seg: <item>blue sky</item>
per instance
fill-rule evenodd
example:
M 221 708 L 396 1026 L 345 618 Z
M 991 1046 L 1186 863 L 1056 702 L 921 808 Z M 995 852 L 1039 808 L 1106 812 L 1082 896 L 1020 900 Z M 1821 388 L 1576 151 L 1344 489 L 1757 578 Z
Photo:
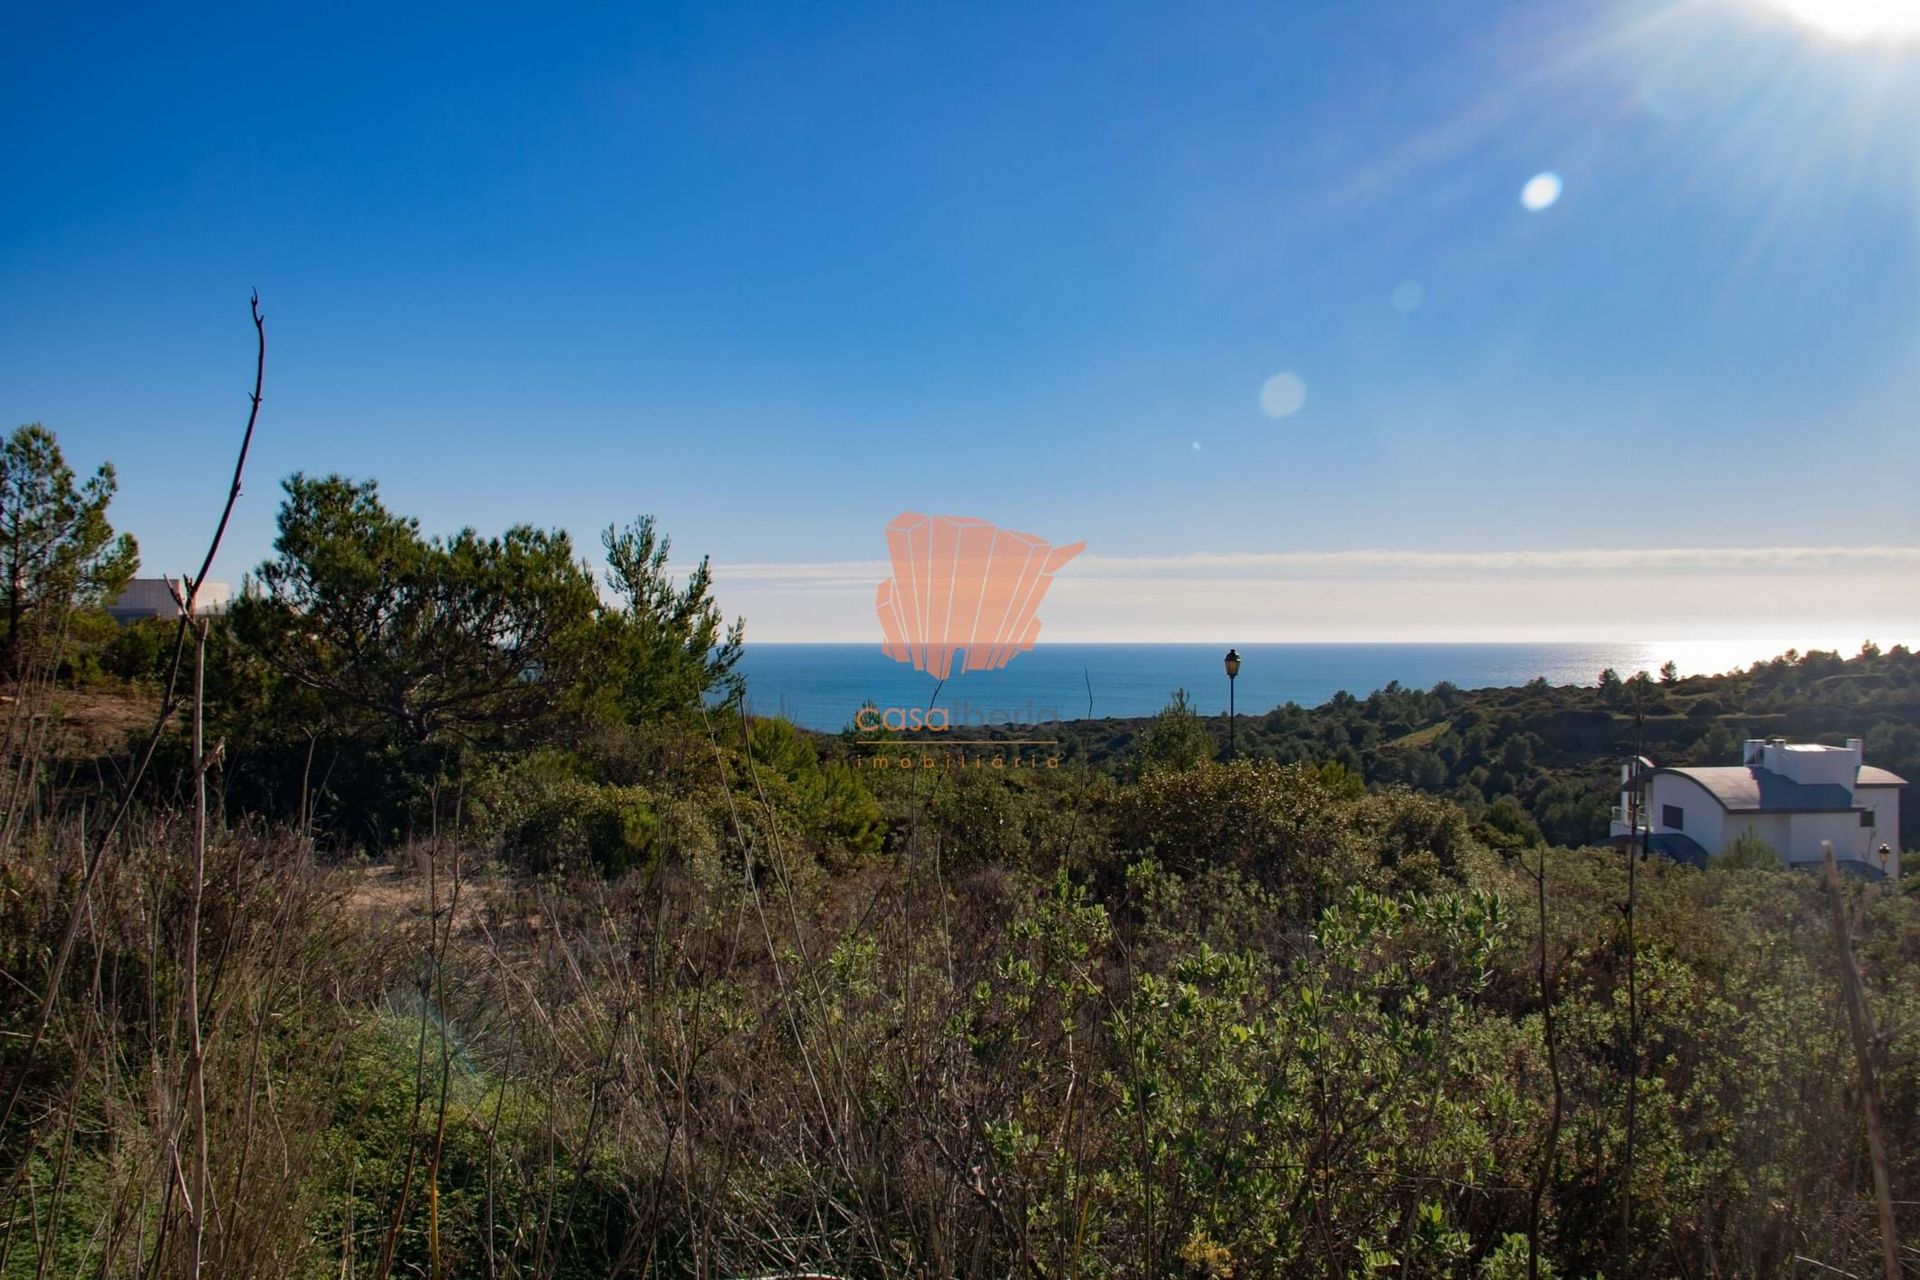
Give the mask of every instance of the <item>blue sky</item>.
M 245 412 L 248 289 L 260 289 L 273 338 L 266 416 L 220 575 L 233 580 L 268 552 L 278 479 L 298 468 L 378 477 L 389 502 L 439 531 L 526 521 L 570 527 L 589 552 L 604 524 L 653 511 L 683 551 L 713 554 L 726 601 L 761 639 L 874 637 L 869 579 L 885 523 L 903 509 L 969 514 L 1091 549 L 1056 585 L 1055 639 L 1535 637 L 1920 632 L 1920 509 L 1920 42 L 1839 40 L 1760 1 L 1319 4 L 835 6 L 467 6 L 411 15 L 359 4 L 315 9 L 35 6 L 15 16 L 0 56 L 0 416 L 52 426 L 77 464 L 112 458 L 123 477 L 116 518 L 142 540 L 148 573 L 196 564 Z M 1262 412 L 1261 387 L 1285 371 L 1305 384 L 1305 405 L 1281 419 Z M 1564 183 L 1550 208 L 1524 209 L 1522 185 L 1549 170 Z

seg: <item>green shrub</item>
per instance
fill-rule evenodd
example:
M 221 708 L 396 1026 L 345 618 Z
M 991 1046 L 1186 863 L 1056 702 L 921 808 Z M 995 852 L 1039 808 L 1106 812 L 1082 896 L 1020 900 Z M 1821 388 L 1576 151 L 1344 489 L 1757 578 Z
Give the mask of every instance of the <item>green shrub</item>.
M 1186 769 L 1213 759 L 1219 748 L 1201 716 L 1193 709 L 1186 689 L 1176 689 L 1166 707 L 1150 719 L 1133 746 L 1137 767 L 1141 773 L 1162 769 Z
M 985 866 L 1032 868 L 1032 839 L 1028 827 L 1031 806 L 1024 793 L 1014 789 L 1003 775 L 968 767 L 940 774 L 927 805 L 927 822 L 939 838 L 942 869 L 952 875 Z
M 1378 880 L 1378 865 L 1355 840 L 1345 814 L 1351 803 L 1330 787 L 1323 772 L 1302 766 L 1244 761 L 1153 773 L 1121 794 L 1116 809 L 1116 836 L 1122 851 L 1151 854 L 1175 873 L 1192 874 L 1217 865 L 1236 869 L 1279 895 L 1292 919 L 1303 922 L 1314 917 L 1350 884 L 1370 884 Z
M 641 862 L 653 849 L 659 822 L 655 796 L 648 788 L 597 783 L 581 778 L 565 753 L 546 751 L 530 754 L 514 764 L 484 777 L 474 796 L 475 823 L 480 830 L 493 836 L 503 854 L 536 870 L 588 864 L 607 874 L 618 874 Z
M 1723 846 L 1721 850 L 1709 857 L 1708 870 L 1784 870 L 1785 860 L 1767 843 L 1751 831 L 1745 831 Z
M 808 849 L 829 867 L 841 868 L 869 862 L 881 852 L 886 834 L 883 812 L 856 769 L 839 761 L 823 762 L 813 743 L 784 719 L 754 719 L 748 734 L 760 792 L 783 810 Z

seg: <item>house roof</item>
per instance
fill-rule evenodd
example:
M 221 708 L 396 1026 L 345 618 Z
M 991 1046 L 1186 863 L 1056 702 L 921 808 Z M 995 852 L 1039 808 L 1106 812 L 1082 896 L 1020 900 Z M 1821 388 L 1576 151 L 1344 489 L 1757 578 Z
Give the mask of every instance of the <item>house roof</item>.
M 1654 770 L 1655 774 L 1672 774 L 1685 777 L 1704 787 L 1725 809 L 1731 812 L 1801 812 L 1844 811 L 1856 808 L 1852 792 L 1838 783 L 1804 784 L 1757 766 L 1711 766 L 1703 767 L 1671 767 Z M 1904 780 L 1883 769 L 1861 766 L 1858 786 L 1905 786 Z
M 1706 867 L 1709 855 L 1706 849 L 1690 837 L 1678 832 L 1665 832 L 1646 836 L 1647 849 L 1661 854 L 1676 862 L 1700 868 Z

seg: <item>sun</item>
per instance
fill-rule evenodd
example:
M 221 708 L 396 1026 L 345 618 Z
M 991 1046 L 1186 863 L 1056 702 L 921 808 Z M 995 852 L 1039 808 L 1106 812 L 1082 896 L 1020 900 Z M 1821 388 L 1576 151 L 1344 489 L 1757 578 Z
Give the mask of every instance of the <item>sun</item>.
M 1920 40 L 1920 0 L 1760 0 L 1768 7 L 1781 12 L 1822 33 L 1841 40 L 1860 41 L 1875 39 L 1892 40 Z

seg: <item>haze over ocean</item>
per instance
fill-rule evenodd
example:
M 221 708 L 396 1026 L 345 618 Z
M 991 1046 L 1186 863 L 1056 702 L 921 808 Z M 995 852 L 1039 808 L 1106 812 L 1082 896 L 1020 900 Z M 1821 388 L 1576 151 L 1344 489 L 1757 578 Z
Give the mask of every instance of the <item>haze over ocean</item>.
M 1227 710 L 1227 684 L 1221 660 L 1228 645 L 1040 644 L 999 671 L 958 674 L 936 690 L 934 678 L 885 657 L 878 644 L 747 644 L 741 664 L 750 711 L 828 733 L 845 728 L 863 702 L 885 707 L 945 706 L 954 724 L 986 722 L 1147 716 L 1163 708 L 1174 688 L 1186 688 L 1197 710 L 1214 715 Z M 1865 637 L 1815 640 L 1652 641 L 1628 643 L 1239 644 L 1243 662 L 1235 695 L 1239 713 L 1257 715 L 1290 701 L 1306 706 L 1320 705 L 1342 689 L 1360 697 L 1391 682 L 1423 689 L 1445 680 L 1465 688 L 1520 685 L 1541 676 L 1553 684 L 1593 684 L 1603 667 L 1628 675 L 1674 661 L 1681 675 L 1715 674 L 1775 656 L 1791 647 L 1856 653 Z M 1908 637 L 1872 637 L 1885 648 Z

